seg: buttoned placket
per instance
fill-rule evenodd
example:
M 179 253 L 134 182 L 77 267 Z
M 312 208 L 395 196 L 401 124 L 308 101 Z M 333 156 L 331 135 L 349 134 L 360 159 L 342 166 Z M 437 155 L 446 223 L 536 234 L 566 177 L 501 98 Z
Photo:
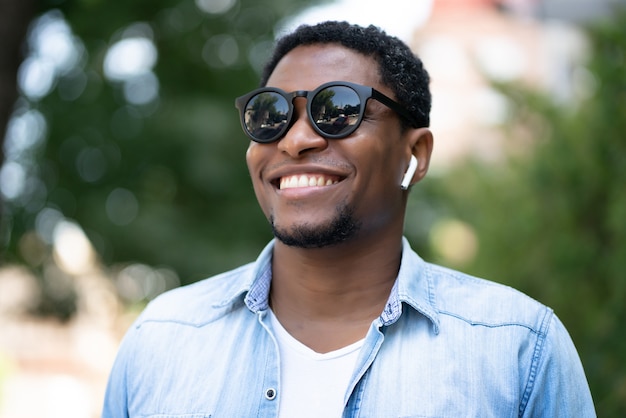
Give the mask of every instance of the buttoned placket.
M 363 396 L 366 387 L 369 370 L 377 355 L 384 340 L 384 335 L 381 330 L 383 326 L 381 319 L 377 318 L 371 325 L 362 347 L 355 368 L 358 372 L 354 376 L 349 385 L 346 394 L 346 404 L 342 418 L 354 418 L 358 417 Z
M 268 310 L 266 309 L 257 312 L 259 324 L 262 326 L 269 336 L 273 344 L 273 350 L 270 350 L 272 354 L 265 359 L 265 377 L 262 385 L 263 389 L 262 398 L 259 409 L 259 416 L 266 417 L 274 417 L 278 416 L 280 400 L 280 357 L 278 343 L 268 323 Z

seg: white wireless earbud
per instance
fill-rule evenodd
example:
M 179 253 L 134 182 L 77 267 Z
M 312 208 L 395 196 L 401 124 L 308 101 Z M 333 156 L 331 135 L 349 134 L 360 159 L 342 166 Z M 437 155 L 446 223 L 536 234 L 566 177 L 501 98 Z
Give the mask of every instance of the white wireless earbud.
M 411 155 L 411 157 L 409 165 L 405 174 L 403 177 L 401 184 L 401 189 L 403 190 L 407 190 L 410 185 L 410 183 L 418 167 L 418 162 L 417 158 L 413 155 Z

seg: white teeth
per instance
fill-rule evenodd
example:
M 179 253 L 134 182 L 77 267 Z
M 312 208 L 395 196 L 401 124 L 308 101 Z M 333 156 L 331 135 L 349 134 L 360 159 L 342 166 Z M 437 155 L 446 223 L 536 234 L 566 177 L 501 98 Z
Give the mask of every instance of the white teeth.
M 327 178 L 321 175 L 294 175 L 292 176 L 282 177 L 280 181 L 280 189 L 294 188 L 303 187 L 318 187 L 329 186 L 338 183 L 338 181 L 331 178 Z

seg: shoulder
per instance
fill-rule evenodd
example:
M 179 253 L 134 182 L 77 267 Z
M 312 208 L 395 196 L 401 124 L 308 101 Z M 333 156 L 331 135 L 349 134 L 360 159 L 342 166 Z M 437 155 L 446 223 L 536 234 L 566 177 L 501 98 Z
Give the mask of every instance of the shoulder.
M 248 289 L 254 263 L 250 263 L 224 273 L 184 286 L 171 290 L 160 295 L 148 304 L 135 323 L 136 327 L 147 322 L 176 322 L 196 326 L 200 326 L 215 319 L 220 316 L 234 304 L 243 303 L 243 297 L 238 297 L 245 293 Z
M 464 321 L 471 325 L 481 325 L 489 327 L 514 326 L 524 327 L 536 333 L 545 333 L 553 314 L 551 309 L 527 295 L 511 287 L 440 266 L 427 263 L 425 272 L 429 277 L 438 314 Z

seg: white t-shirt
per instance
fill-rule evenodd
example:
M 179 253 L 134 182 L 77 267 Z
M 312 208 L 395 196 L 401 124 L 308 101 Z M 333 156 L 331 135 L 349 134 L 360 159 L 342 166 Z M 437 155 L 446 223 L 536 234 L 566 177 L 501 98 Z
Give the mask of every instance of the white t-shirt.
M 364 339 L 350 345 L 328 353 L 317 353 L 294 338 L 284 329 L 270 309 L 270 320 L 276 335 L 280 351 L 281 387 L 278 397 L 280 403 L 279 410 L 279 418 L 318 418 L 322 417 L 327 418 L 341 417 L 344 407 L 344 398 Z

